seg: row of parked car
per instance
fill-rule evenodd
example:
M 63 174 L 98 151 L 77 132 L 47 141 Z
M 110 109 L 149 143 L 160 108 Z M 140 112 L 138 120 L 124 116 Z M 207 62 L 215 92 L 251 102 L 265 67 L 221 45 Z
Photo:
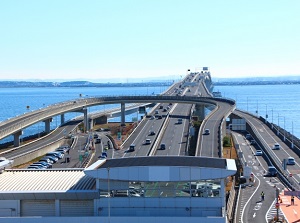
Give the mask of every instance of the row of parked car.
M 71 146 L 66 145 L 58 147 L 55 151 L 54 151 L 46 153 L 44 157 L 43 157 L 37 162 L 32 163 L 31 165 L 26 168 L 31 169 L 48 169 L 53 167 L 51 166 L 59 160 L 59 159 L 63 159 L 66 153 L 69 153 L 70 147 Z M 66 161 L 67 163 L 67 158 Z

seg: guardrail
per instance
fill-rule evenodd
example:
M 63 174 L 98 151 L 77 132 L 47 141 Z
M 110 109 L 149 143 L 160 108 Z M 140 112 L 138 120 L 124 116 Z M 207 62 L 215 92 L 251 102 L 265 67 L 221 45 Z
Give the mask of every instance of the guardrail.
M 247 131 L 253 136 L 259 146 L 260 146 L 264 153 L 266 158 L 266 163 L 267 161 L 268 165 L 272 165 L 277 169 L 279 178 L 282 182 L 286 186 L 292 190 L 296 190 L 299 186 L 293 178 L 291 179 L 287 177 L 287 173 L 283 170 L 281 161 L 276 158 L 273 153 L 272 150 L 262 137 L 260 135 L 258 131 L 252 124 L 247 122 L 246 127 Z M 250 115 L 252 116 L 256 118 L 258 118 L 257 117 L 251 114 Z M 242 113 L 244 111 L 238 110 Z
M 5 121 L 4 123 L 0 123 L 1 127 L 0 134 L 0 139 L 15 133 L 25 128 L 38 122 L 46 120 L 54 116 L 62 114 L 66 112 L 78 111 L 87 108 L 87 107 L 102 104 L 118 103 L 123 102 L 129 103 L 162 102 L 191 103 L 198 103 L 217 104 L 217 102 L 224 102 L 233 105 L 235 104 L 235 101 L 230 99 L 216 98 L 207 97 L 185 96 L 168 96 L 161 95 L 157 96 L 105 96 L 97 98 L 84 98 L 52 105 L 39 110 L 33 111 L 16 117 Z

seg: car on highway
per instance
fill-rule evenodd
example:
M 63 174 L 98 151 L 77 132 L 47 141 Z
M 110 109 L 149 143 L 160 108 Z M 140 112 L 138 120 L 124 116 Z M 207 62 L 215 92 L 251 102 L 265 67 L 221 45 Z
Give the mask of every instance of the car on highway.
M 273 166 L 268 166 L 268 170 L 267 175 L 268 176 L 274 177 L 277 176 L 277 169 Z
M 292 157 L 288 157 L 287 160 L 286 164 L 289 165 L 295 165 L 295 159 Z
M 155 116 L 150 116 L 150 120 L 156 119 L 155 118 Z
M 279 150 L 280 148 L 280 144 L 276 143 L 273 145 L 273 150 Z
M 163 150 L 167 149 L 166 148 L 166 147 L 165 143 L 161 143 L 160 148 L 158 149 Z
M 253 145 L 257 144 L 256 143 L 256 142 L 253 138 L 251 141 L 250 139 L 250 144 Z
M 263 154 L 262 150 L 257 150 L 255 156 L 262 156 Z
M 203 134 L 205 135 L 209 135 L 210 134 L 210 130 L 209 129 L 205 129 Z
M 150 131 L 149 134 L 149 136 L 152 136 L 156 134 L 155 131 Z
M 177 123 L 178 124 L 182 124 L 182 118 L 178 118 Z
M 146 139 L 145 141 L 145 145 L 147 145 L 151 144 L 151 140 L 150 139 Z
M 128 149 L 127 152 L 131 152 L 135 151 L 135 145 L 133 144 L 131 144 Z

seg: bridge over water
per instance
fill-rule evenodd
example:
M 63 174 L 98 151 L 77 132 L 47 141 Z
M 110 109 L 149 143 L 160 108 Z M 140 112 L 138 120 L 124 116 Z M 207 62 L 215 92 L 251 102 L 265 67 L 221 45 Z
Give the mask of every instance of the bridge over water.
M 50 132 L 50 123 L 53 117 L 59 115 L 61 116 L 61 123 L 65 122 L 64 118 L 64 114 L 68 112 L 82 112 L 84 115 L 84 125 L 86 130 L 89 130 L 88 122 L 89 124 L 88 115 L 88 107 L 101 105 L 108 104 L 121 104 L 121 124 L 125 124 L 125 104 L 128 103 L 180 103 L 193 104 L 216 105 L 220 102 L 227 103 L 231 105 L 235 105 L 235 101 L 233 100 L 221 98 L 204 97 L 192 96 L 170 96 L 161 95 L 157 96 L 111 96 L 97 97 L 87 98 L 69 101 L 64 102 L 52 105 L 42 109 L 37 110 L 18 116 L 0 123 L 0 140 L 10 135 L 14 135 L 14 145 L 19 147 L 20 135 L 22 135 L 22 130 L 36 123 L 41 122 L 45 122 L 45 133 Z

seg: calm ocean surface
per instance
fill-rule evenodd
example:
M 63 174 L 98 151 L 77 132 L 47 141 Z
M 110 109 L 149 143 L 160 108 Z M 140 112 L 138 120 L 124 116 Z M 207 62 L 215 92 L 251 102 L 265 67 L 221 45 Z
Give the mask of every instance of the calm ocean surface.
M 268 121 L 280 126 L 296 136 L 296 137 L 300 138 L 300 121 L 299 117 L 300 111 L 300 85 L 263 85 L 241 86 L 215 86 L 213 91 L 220 91 L 222 94 L 222 96 L 236 100 L 237 106 L 238 109 L 250 112 L 255 115 L 257 110 L 259 116 L 266 117 L 266 113 L 268 116 Z
M 256 114 L 256 110 L 260 116 L 265 116 L 267 112 L 269 121 L 279 125 L 300 138 L 300 120 L 298 119 L 300 110 L 300 85 L 255 85 L 253 86 L 215 86 L 213 91 L 220 91 L 223 97 L 231 98 L 237 101 L 237 108 Z M 115 87 L 93 88 L 89 87 L 67 88 L 0 88 L 0 121 L 34 110 L 53 104 L 64 101 L 78 99 L 80 94 L 84 97 L 101 96 L 107 95 L 111 96 L 116 95 L 145 95 L 158 94 L 166 90 L 169 87 L 163 87 L 139 87 L 121 88 Z M 23 136 L 28 136 L 44 129 L 44 123 L 39 123 L 24 130 Z M 120 105 L 105 105 L 88 108 L 90 112 L 109 109 L 115 107 L 120 107 Z M 50 128 L 54 128 L 60 124 L 60 117 L 54 117 Z M 65 115 L 66 121 L 82 114 L 82 113 L 68 113 Z M 130 121 L 138 115 L 134 114 L 126 117 L 126 121 Z M 0 141 L 2 143 L 13 139 L 12 137 L 8 137 Z M 28 105 L 30 108 L 26 109 Z

